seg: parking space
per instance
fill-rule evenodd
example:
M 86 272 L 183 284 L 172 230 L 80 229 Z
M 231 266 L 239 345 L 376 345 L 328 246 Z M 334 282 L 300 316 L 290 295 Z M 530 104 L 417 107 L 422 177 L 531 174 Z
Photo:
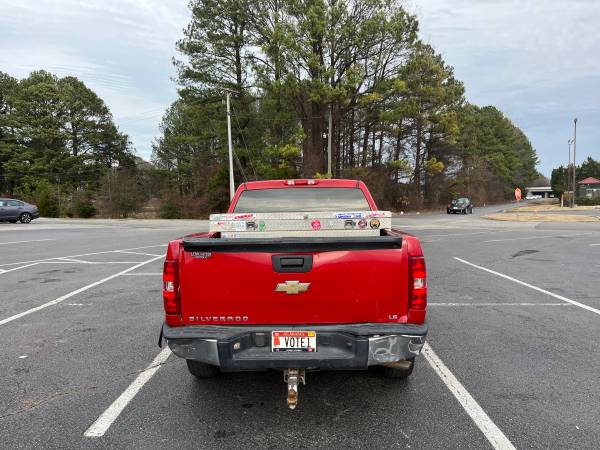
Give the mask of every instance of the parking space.
M 409 383 L 391 382 L 375 373 L 310 373 L 301 393 L 301 404 L 296 411 L 290 411 L 284 401 L 284 387 L 280 373 L 229 374 L 199 383 L 190 377 L 182 361 L 177 360 L 160 370 L 105 437 L 108 443 L 152 447 L 154 442 L 162 441 L 179 448 L 197 448 L 200 441 L 203 448 L 280 448 L 284 445 L 291 448 L 363 448 L 368 445 L 377 448 L 436 448 L 443 442 L 450 447 L 486 448 L 486 440 L 463 411 L 457 408 L 452 396 L 430 367 L 423 360 L 415 370 L 415 378 Z M 148 414 L 147 405 L 152 405 L 153 414 Z
M 61 440 L 81 440 L 83 432 L 95 418 L 96 411 L 119 394 L 156 353 L 160 318 L 160 277 L 119 277 L 79 294 L 71 300 L 57 304 L 0 327 L 0 339 L 6 344 L 0 358 L 3 368 L 0 384 L 0 397 L 11 401 L 2 405 L 0 433 L 8 439 L 11 435 L 15 441 L 6 448 L 17 448 L 24 435 L 14 431 L 21 429 L 30 436 L 39 436 L 56 447 L 62 447 Z
M 94 224 L 61 222 L 34 223 L 26 228 L 13 225 L 0 229 L 0 358 L 0 433 L 4 448 L 54 447 L 179 448 L 490 448 L 595 448 L 600 441 L 599 316 L 592 309 L 600 308 L 597 249 L 589 244 L 600 243 L 600 232 L 589 225 L 510 224 L 486 221 L 474 216 L 408 216 L 393 220 L 397 226 L 423 238 L 428 267 L 430 290 L 430 355 L 420 358 L 409 381 L 388 380 L 376 372 L 308 373 L 307 385 L 301 387 L 299 408 L 289 411 L 284 400 L 285 387 L 278 372 L 226 374 L 215 379 L 199 381 L 190 376 L 183 360 L 165 353 L 156 365 L 158 333 L 162 318 L 161 287 L 162 256 L 168 239 L 206 228 L 206 222 L 106 222 Z M 97 420 L 108 415 L 111 421 L 102 423 L 103 433 L 88 433 Z M 588 310 L 558 297 L 590 306 Z

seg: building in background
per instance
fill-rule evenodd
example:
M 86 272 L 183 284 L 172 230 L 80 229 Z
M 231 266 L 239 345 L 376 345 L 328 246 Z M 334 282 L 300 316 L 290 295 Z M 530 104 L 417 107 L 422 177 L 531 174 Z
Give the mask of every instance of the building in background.
M 579 197 L 596 198 L 600 198 L 600 180 L 593 177 L 588 177 L 578 182 L 579 188 Z
M 546 186 L 542 187 L 525 187 L 527 194 L 525 199 L 538 198 L 554 198 L 555 194 L 550 186 Z

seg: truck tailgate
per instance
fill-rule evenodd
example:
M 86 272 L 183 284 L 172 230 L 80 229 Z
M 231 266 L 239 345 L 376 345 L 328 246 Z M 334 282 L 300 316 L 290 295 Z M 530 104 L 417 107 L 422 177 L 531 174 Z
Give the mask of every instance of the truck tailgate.
M 408 275 L 406 249 L 402 247 L 402 238 L 393 236 L 371 237 L 251 239 L 185 238 L 179 258 L 179 277 L 183 324 L 230 324 L 234 323 L 265 324 L 354 323 L 365 322 L 405 322 L 407 313 Z

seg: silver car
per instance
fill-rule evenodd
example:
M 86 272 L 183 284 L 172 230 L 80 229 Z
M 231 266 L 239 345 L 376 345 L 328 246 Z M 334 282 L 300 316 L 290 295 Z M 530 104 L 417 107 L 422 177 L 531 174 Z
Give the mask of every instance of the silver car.
M 13 199 L 0 198 L 0 221 L 7 221 L 13 223 L 19 221 L 22 223 L 29 223 L 34 219 L 39 218 L 39 214 L 37 206 L 19 200 Z

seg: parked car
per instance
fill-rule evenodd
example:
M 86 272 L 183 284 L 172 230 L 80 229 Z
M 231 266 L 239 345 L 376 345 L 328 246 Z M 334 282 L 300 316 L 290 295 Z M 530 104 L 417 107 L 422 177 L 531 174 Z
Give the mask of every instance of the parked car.
M 161 332 L 174 354 L 185 359 L 192 375 L 201 378 L 214 376 L 220 373 L 274 369 L 283 371 L 288 388 L 288 406 L 295 409 L 299 385 L 304 383 L 308 370 L 365 370 L 379 365 L 385 377 L 408 378 L 424 344 L 428 329 L 426 318 L 427 290 L 425 261 L 418 238 L 391 227 L 391 213 L 378 210 L 365 184 L 355 180 L 280 180 L 243 183 L 238 189 L 227 214 L 211 215 L 211 232 L 193 234 L 170 242 L 164 264 L 163 285 L 165 321 Z
M 447 214 L 451 214 L 460 213 L 465 214 L 469 213 L 472 214 L 473 208 L 471 201 L 467 198 L 459 198 L 454 200 L 449 204 L 447 206 Z
M 0 221 L 7 221 L 11 223 L 15 223 L 19 221 L 22 223 L 29 223 L 33 220 L 39 218 L 39 214 L 37 206 L 25 202 L 20 200 L 12 199 L 0 198 Z

